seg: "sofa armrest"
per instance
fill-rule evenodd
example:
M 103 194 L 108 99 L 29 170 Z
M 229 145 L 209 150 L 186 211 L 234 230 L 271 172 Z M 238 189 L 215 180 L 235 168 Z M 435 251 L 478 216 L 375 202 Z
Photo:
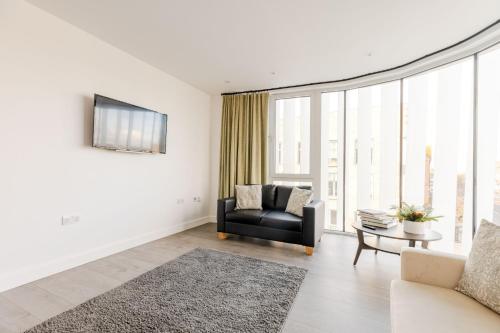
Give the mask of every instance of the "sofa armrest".
M 303 207 L 303 224 L 302 229 L 303 245 L 311 247 L 314 247 L 321 237 L 323 233 L 324 225 L 324 218 L 325 214 L 324 209 L 324 202 L 319 200 L 315 200 Z
M 417 282 L 430 285 L 452 289 L 456 286 L 463 273 L 466 258 L 462 256 L 442 252 L 411 248 L 403 248 L 401 252 L 401 279 L 406 281 Z
M 217 204 L 217 231 L 220 232 L 225 232 L 225 216 L 227 212 L 233 211 L 236 205 L 236 199 L 233 197 L 228 198 L 218 199 Z

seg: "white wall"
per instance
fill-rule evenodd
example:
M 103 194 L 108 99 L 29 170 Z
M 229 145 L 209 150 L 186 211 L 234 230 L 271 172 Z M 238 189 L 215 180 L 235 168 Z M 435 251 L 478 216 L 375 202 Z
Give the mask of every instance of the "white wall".
M 210 96 L 144 63 L 55 17 L 22 1 L 0 0 L 0 291 L 181 230 L 208 221 L 210 196 L 209 189 L 212 175 L 210 171 Z M 119 153 L 91 148 L 92 105 L 94 92 L 168 114 L 167 155 Z M 61 216 L 69 214 L 79 214 L 82 220 L 75 225 L 61 226 Z M 193 203 L 193 196 L 201 196 L 202 203 Z M 183 204 L 176 203 L 178 198 L 185 199 Z

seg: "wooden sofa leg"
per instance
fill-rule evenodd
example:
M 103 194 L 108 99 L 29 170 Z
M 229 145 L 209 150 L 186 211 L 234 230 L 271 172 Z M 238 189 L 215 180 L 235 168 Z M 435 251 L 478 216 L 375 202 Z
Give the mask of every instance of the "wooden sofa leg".
M 314 248 L 312 247 L 305 246 L 305 251 L 306 255 L 311 256 L 313 255 L 313 252 Z
M 217 235 L 218 239 L 223 240 L 227 239 L 227 237 L 228 237 L 226 233 L 222 232 L 218 232 Z

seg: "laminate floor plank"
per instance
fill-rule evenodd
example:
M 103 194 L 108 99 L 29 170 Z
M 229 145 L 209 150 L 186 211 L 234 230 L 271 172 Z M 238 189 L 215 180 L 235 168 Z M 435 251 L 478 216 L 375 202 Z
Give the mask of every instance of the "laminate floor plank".
M 232 235 L 224 241 L 216 238 L 216 224 L 209 223 L 204 225 L 167 237 L 112 255 L 5 292 L 0 293 L 0 333 L 17 333 L 138 276 L 193 249 L 200 247 L 306 268 L 308 272 L 288 316 L 283 329 L 285 333 L 361 332 L 380 333 L 390 333 L 389 294 L 390 281 L 399 277 L 400 264 L 398 256 L 382 253 L 375 254 L 369 250 L 363 252 L 355 268 L 352 263 L 357 247 L 357 239 L 346 235 L 325 234 L 319 246 L 315 248 L 313 256 L 306 256 L 302 246 Z
M 80 266 L 76 268 L 53 275 L 34 282 L 33 283 L 39 287 L 73 304 L 78 305 L 88 300 L 122 284 L 122 282 L 115 278 L 111 278 L 107 276 Z
M 10 301 L 2 295 L 0 295 L 0 332 L 5 333 L 14 333 L 21 332 L 37 324 L 40 320 L 26 310 Z
M 30 313 L 41 320 L 45 320 L 74 307 L 75 305 L 66 300 L 47 291 L 32 283 L 6 291 L 1 295 L 21 308 Z

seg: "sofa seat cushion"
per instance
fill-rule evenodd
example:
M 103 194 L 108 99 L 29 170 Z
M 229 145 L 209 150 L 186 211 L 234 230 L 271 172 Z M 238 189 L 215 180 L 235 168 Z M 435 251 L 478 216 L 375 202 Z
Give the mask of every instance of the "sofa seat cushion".
M 272 211 L 262 217 L 260 225 L 273 228 L 278 229 L 301 232 L 302 230 L 302 218 L 296 216 L 292 214 L 281 211 Z
M 392 333 L 418 333 L 426 332 L 455 333 L 478 332 L 487 333 L 499 332 L 500 322 L 500 316 L 493 311 L 471 298 L 451 289 L 444 288 L 401 280 L 394 280 L 391 284 L 390 299 Z
M 235 210 L 230 212 L 226 214 L 225 220 L 227 221 L 241 223 L 257 225 L 260 223 L 262 217 L 266 215 L 271 211 L 267 210 L 244 209 L 239 210 Z

